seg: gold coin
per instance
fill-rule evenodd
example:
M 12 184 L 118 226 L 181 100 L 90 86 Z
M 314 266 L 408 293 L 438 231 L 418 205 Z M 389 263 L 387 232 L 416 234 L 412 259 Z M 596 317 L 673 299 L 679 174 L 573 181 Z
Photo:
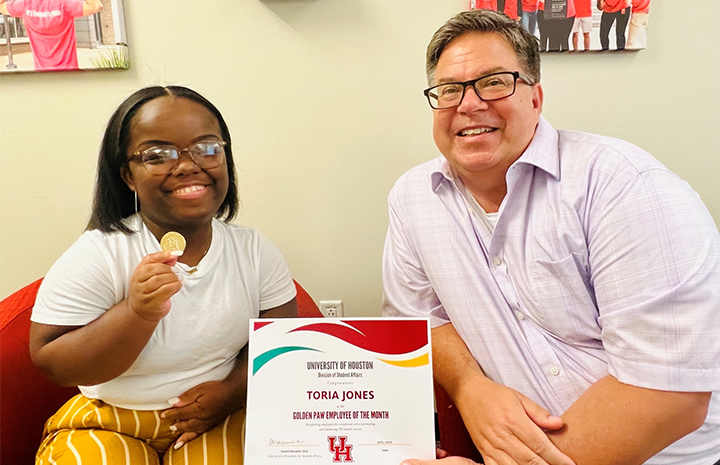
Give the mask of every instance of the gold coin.
M 179 233 L 174 231 L 169 231 L 162 237 L 160 243 L 162 250 L 169 251 L 184 251 L 186 245 L 186 241 L 184 237 Z

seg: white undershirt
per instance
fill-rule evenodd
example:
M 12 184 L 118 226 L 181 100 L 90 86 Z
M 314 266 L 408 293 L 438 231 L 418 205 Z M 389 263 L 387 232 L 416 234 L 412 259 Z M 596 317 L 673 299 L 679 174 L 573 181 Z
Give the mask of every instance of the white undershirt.
M 456 184 L 466 201 L 468 207 L 468 211 L 486 227 L 491 234 L 494 232 L 499 216 L 499 212 L 487 213 L 480 205 L 474 197 L 464 185 L 461 181 L 456 179 Z

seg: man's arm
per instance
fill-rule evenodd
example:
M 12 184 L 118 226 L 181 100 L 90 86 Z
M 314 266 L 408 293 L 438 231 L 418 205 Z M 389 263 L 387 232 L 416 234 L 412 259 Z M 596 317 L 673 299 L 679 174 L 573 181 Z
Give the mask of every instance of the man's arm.
M 465 344 L 451 324 L 446 324 L 432 329 L 433 367 L 435 380 L 446 390 L 460 412 L 464 422 L 475 444 L 487 463 L 505 463 L 509 459 L 518 464 L 548 464 L 569 465 L 574 463 L 553 444 L 542 429 L 555 430 L 564 426 L 562 421 L 517 391 L 493 382 L 486 378 Z
M 7 15 L 12 16 L 8 11 L 6 3 L 7 0 L 0 0 L 0 13 L 4 15 Z
M 82 16 L 88 16 L 99 12 L 103 7 L 103 6 L 100 0 L 84 0 L 83 7 Z
M 562 416 L 566 426 L 562 430 L 549 432 L 550 439 L 564 452 L 581 465 L 603 465 L 611 463 L 615 465 L 639 465 L 663 449 L 701 426 L 706 416 L 711 394 L 702 392 L 671 392 L 647 389 L 621 383 L 610 374 L 594 383 Z
M 711 393 L 671 392 L 647 389 L 621 383 L 609 374 L 595 383 L 562 415 L 562 423 L 539 406 L 515 391 L 496 384 L 486 378 L 451 324 L 432 329 L 433 347 L 433 368 L 436 379 L 455 402 L 476 445 L 482 454 L 497 454 L 502 450 L 521 463 L 534 453 L 552 464 L 553 458 L 513 441 L 502 444 L 504 433 L 510 433 L 526 444 L 541 444 L 546 434 L 559 450 L 581 465 L 639 465 L 663 449 L 701 426 L 707 413 Z M 519 419 L 532 421 L 535 425 L 525 422 L 515 423 Z
M 587 241 L 592 274 L 588 277 L 593 287 L 602 328 L 602 344 L 607 357 L 609 374 L 595 381 L 562 416 L 567 428 L 549 434 L 550 439 L 562 450 L 583 465 L 603 464 L 638 465 L 703 425 L 710 400 L 710 392 L 718 388 L 717 363 L 720 347 L 712 331 L 720 322 L 720 240 L 714 221 L 696 193 L 676 176 L 647 161 L 646 169 L 639 173 L 621 168 L 607 180 L 598 179 L 590 189 L 598 193 L 585 221 L 588 225 Z M 647 156 L 630 146 L 622 148 L 640 162 Z M 624 175 L 628 181 L 616 187 L 609 186 Z M 613 159 L 613 153 L 608 151 L 604 160 Z M 687 350 L 700 344 L 703 350 Z

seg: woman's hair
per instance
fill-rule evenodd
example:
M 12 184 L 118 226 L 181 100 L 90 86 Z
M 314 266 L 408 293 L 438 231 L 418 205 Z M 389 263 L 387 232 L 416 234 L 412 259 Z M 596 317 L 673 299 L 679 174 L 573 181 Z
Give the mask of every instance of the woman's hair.
M 121 177 L 121 168 L 128 162 L 127 154 L 130 137 L 130 128 L 133 118 L 144 104 L 160 97 L 171 96 L 187 99 L 200 104 L 209 110 L 216 118 L 220 127 L 222 138 L 227 144 L 224 149 L 228 173 L 229 186 L 227 194 L 216 214 L 217 218 L 226 221 L 232 220 L 237 214 L 239 203 L 230 134 L 222 115 L 214 105 L 198 93 L 188 88 L 180 86 L 154 86 L 141 89 L 131 95 L 116 109 L 107 125 L 98 159 L 97 175 L 91 217 L 87 226 L 88 230 L 97 229 L 104 232 L 119 231 L 130 235 L 132 231 L 122 221 L 136 212 L 135 195 Z
M 427 48 L 426 57 L 426 72 L 429 85 L 434 85 L 435 72 L 442 52 L 454 39 L 464 34 L 473 32 L 490 33 L 496 33 L 505 38 L 514 51 L 524 72 L 533 82 L 528 84 L 535 84 L 540 82 L 540 56 L 538 39 L 525 30 L 518 22 L 501 13 L 490 10 L 467 10 L 457 14 L 449 20 L 435 32 Z

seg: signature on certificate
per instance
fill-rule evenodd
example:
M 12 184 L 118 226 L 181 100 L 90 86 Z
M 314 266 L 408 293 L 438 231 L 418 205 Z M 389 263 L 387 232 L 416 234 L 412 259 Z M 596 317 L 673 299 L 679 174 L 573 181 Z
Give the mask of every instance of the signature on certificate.
M 299 445 L 304 444 L 304 440 L 284 440 L 269 438 L 268 443 L 268 445 L 272 446 L 275 445 Z

